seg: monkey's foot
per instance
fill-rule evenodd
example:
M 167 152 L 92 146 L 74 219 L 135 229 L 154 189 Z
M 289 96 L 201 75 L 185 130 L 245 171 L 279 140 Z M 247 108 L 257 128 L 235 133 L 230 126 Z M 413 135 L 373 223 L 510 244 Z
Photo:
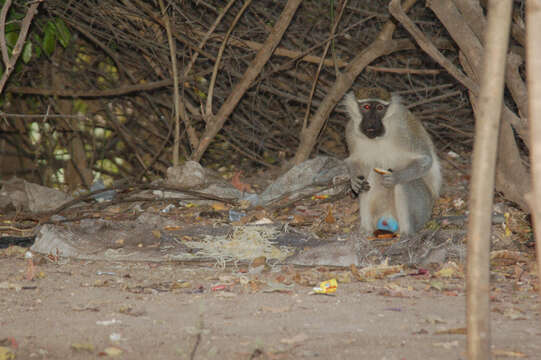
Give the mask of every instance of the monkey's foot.
M 370 185 L 364 176 L 359 176 L 357 177 L 352 177 L 351 180 L 351 187 L 353 192 L 357 195 L 358 195 L 363 192 L 370 190 Z

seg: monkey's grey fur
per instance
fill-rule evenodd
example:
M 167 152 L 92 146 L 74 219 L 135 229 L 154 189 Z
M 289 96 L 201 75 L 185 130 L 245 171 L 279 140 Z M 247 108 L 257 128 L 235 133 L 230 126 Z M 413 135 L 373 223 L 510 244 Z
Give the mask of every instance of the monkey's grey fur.
M 361 228 L 369 232 L 375 231 L 378 219 L 383 216 L 391 216 L 398 221 L 400 234 L 410 234 L 421 229 L 430 217 L 434 201 L 439 195 L 442 180 L 439 163 L 432 140 L 418 119 L 404 107 L 399 96 L 393 95 L 390 100 L 369 96 L 363 97 L 358 91 L 356 95 L 350 92 L 346 96 L 344 101 L 350 120 L 346 128 L 346 138 L 350 155 L 346 160 L 350 173 L 353 190 L 359 193 L 361 224 Z M 384 130 L 383 135 L 372 138 L 367 137 L 361 130 L 362 115 L 359 106 L 368 102 L 378 102 L 388 107 L 381 120 Z M 392 169 L 392 172 L 382 175 L 375 172 L 373 168 Z

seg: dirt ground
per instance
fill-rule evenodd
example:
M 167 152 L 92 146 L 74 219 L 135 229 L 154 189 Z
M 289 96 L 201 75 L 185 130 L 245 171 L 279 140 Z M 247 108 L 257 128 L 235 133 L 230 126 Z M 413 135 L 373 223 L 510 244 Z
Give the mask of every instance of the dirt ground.
M 255 273 L 243 266 L 218 269 L 211 264 L 202 265 L 171 263 L 88 262 L 72 260 L 54 262 L 36 259 L 35 278 L 31 281 L 26 280 L 27 263 L 21 254 L 3 252 L 0 257 L 0 349 L 16 355 L 15 359 L 90 359 L 109 356 L 121 359 L 354 359 L 429 359 L 450 360 L 465 359 L 465 308 L 464 281 L 459 277 L 442 279 L 410 268 L 405 276 L 363 282 L 352 280 L 347 269 L 338 272 L 323 268 L 311 269 L 280 266 Z M 541 358 L 541 317 L 539 301 L 527 275 L 511 279 L 502 271 L 492 275 L 492 337 L 493 351 L 496 358 Z M 313 295 L 305 278 L 322 279 L 334 276 L 340 279 L 335 295 Z

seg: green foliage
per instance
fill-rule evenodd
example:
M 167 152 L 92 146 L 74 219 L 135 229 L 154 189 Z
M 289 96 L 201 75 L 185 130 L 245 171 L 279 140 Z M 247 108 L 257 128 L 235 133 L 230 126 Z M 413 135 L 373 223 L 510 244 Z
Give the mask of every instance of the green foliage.
M 24 49 L 23 47 L 22 58 L 23 62 L 26 64 L 31 60 L 32 54 L 32 42 L 28 41 L 25 44 Z
M 56 19 L 48 21 L 44 27 L 42 47 L 45 52 L 50 57 L 54 51 L 56 47 L 57 41 L 62 47 L 66 48 L 69 44 L 71 40 L 71 33 L 63 20 L 57 17 Z
M 71 34 L 65 23 L 62 19 L 58 18 L 55 20 L 56 32 L 57 38 L 61 45 L 65 48 L 69 45 L 71 38 Z
M 38 26 L 32 26 L 21 55 L 22 63 L 27 64 L 33 59 L 38 59 L 44 51 L 47 56 L 50 56 L 55 52 L 57 42 L 64 48 L 68 47 L 72 38 L 72 34 L 64 21 L 59 18 L 50 18 L 46 21 L 44 26 L 39 25 L 41 21 L 36 19 Z M 22 20 L 25 16 L 25 12 L 20 12 L 16 5 L 9 8 L 6 24 L 4 30 L 5 34 L 6 44 L 10 53 L 13 51 L 20 34 Z M 0 0 L 0 7 L 4 4 L 6 0 Z M 18 63 L 15 69 L 20 69 L 22 64 Z M 4 69 L 0 69 L 1 73 Z
M 42 44 L 43 49 L 48 56 L 52 55 L 56 47 L 57 38 L 56 27 L 52 21 L 48 21 L 44 29 L 43 43 Z

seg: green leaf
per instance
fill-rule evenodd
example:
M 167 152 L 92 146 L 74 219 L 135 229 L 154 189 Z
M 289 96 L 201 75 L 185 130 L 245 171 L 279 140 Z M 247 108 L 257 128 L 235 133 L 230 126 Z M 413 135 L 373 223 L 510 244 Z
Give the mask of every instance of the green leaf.
M 18 32 L 13 31 L 6 34 L 5 33 L 6 42 L 7 46 L 11 49 L 14 47 L 17 41 L 19 34 Z
M 71 34 L 68 28 L 63 20 L 59 18 L 57 18 L 55 22 L 56 28 L 56 33 L 58 37 L 58 39 L 61 45 L 65 48 L 67 47 L 71 39 Z
M 51 56 L 55 49 L 56 45 L 56 28 L 53 22 L 49 21 L 46 25 L 45 27 L 43 41 L 42 45 L 43 49 L 48 56 Z
M 31 60 L 32 56 L 32 42 L 28 41 L 27 41 L 24 46 L 22 54 L 22 59 L 25 64 L 26 64 Z

